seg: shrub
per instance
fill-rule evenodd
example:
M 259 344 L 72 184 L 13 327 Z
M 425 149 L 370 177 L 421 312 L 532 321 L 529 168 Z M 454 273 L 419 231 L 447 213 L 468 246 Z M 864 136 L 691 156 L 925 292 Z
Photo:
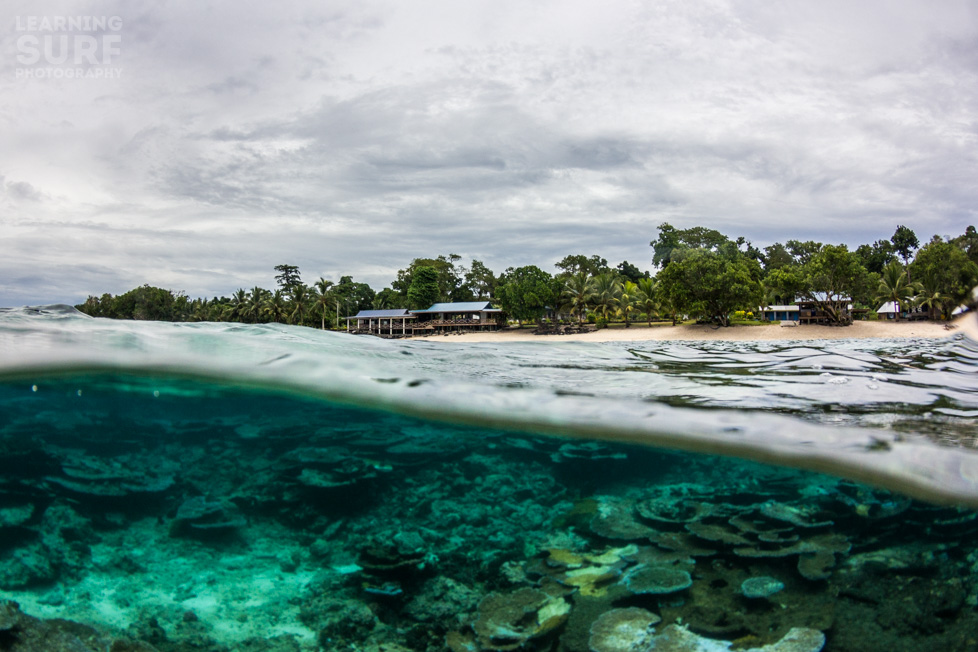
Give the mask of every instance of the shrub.
M 598 329 L 606 328 L 608 325 L 608 321 L 605 317 L 601 316 L 596 318 L 595 322 Z

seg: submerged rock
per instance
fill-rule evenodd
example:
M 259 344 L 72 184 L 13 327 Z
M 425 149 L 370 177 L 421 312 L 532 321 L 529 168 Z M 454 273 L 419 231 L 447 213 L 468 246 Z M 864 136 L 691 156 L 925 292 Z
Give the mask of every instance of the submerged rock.
M 173 521 L 170 530 L 171 536 L 190 536 L 194 537 L 226 535 L 246 524 L 246 520 L 237 507 L 224 501 L 208 501 L 204 496 L 196 496 L 185 501 L 181 504 Z
M 635 516 L 633 504 L 629 501 L 604 499 L 599 502 L 597 508 L 597 514 L 590 520 L 590 528 L 593 533 L 609 539 L 624 540 L 631 540 L 646 539 L 657 534 L 656 530 L 638 521 Z
M 11 590 L 23 589 L 49 583 L 57 579 L 60 574 L 56 565 L 52 563 L 53 552 L 42 543 L 36 543 L 29 546 L 20 548 L 11 553 L 4 554 L 0 559 L 0 589 Z
M 676 625 L 668 625 L 654 636 L 652 645 L 646 649 L 658 652 L 726 652 L 731 650 L 732 643 L 703 637 L 696 634 L 683 627 Z M 825 644 L 825 637 L 820 631 L 806 628 L 793 628 L 781 639 L 775 643 L 756 648 L 741 649 L 745 652 L 819 652 Z
M 783 590 L 785 587 L 784 583 L 774 578 L 766 576 L 749 578 L 741 584 L 741 592 L 745 597 L 753 599 L 766 598 Z
M 564 623 L 571 609 L 570 603 L 561 597 L 554 597 L 538 589 L 525 588 L 509 593 L 491 593 L 484 598 L 478 607 L 478 619 L 472 624 L 480 649 L 503 651 L 519 649 L 530 640 L 540 638 L 550 633 Z
M 90 626 L 62 619 L 42 620 L 23 613 L 16 602 L 4 601 L 0 603 L 0 648 L 7 652 L 103 652 L 107 650 L 114 652 L 157 652 L 157 648 L 146 643 L 109 635 Z
M 687 589 L 692 585 L 692 579 L 688 571 L 667 567 L 645 566 L 637 566 L 626 573 L 623 583 L 634 594 L 652 594 L 659 595 L 673 593 Z
M 601 615 L 593 624 L 590 630 L 589 647 L 592 652 L 646 652 L 650 647 L 654 633 L 653 627 L 662 620 L 659 616 L 641 608 L 632 607 L 611 610 Z

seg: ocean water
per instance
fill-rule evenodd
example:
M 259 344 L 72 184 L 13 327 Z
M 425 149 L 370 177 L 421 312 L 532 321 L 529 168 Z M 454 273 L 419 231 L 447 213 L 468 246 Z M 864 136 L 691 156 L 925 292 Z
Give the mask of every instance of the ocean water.
M 275 325 L 169 324 L 90 319 L 65 306 L 0 310 L 0 599 L 1 650 L 367 650 L 379 652 L 513 650 L 607 652 L 654 650 L 978 650 L 978 343 L 968 339 L 747 343 L 587 343 L 465 344 L 454 340 L 391 341 Z

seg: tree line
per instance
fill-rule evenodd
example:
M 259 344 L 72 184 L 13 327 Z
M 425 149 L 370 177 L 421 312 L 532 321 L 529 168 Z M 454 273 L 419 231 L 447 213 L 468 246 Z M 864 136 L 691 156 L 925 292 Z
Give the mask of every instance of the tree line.
M 715 230 L 699 226 L 680 230 L 664 222 L 651 242 L 653 274 L 625 261 L 612 268 L 601 256 L 569 255 L 556 263 L 553 275 L 534 265 L 506 269 L 498 275 L 477 259 L 466 267 L 457 254 L 415 259 L 379 292 L 344 275 L 336 282 L 321 277 L 310 285 L 304 282 L 297 266 L 284 264 L 274 267 L 276 288 L 239 289 L 229 297 L 194 298 L 147 284 L 120 295 L 91 296 L 76 308 L 92 316 L 124 319 L 294 324 L 320 328 L 346 327 L 340 319 L 366 309 L 424 309 L 437 302 L 490 301 L 519 323 L 561 318 L 606 322 L 663 319 L 675 322 L 688 317 L 729 325 L 732 314 L 765 305 L 788 304 L 801 299 L 813 302 L 831 320 L 842 324 L 851 318 L 847 305 L 873 310 L 890 301 L 925 311 L 930 319 L 948 318 L 978 284 L 978 233 L 972 225 L 959 237 L 934 236 L 922 246 L 913 230 L 900 225 L 891 237 L 849 250 L 847 246 L 792 240 L 758 249 L 743 237 L 731 238 Z

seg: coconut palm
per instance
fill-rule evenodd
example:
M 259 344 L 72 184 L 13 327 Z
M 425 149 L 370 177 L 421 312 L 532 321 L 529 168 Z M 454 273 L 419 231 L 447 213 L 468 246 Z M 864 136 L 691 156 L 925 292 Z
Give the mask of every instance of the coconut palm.
M 946 311 L 949 306 L 953 305 L 953 299 L 940 291 L 940 280 L 933 274 L 926 274 L 920 282 L 920 290 L 915 299 L 915 305 L 927 309 L 929 319 L 935 320 Z
M 266 289 L 256 286 L 252 290 L 246 300 L 243 312 L 246 319 L 251 323 L 260 323 L 262 318 L 266 301 L 266 296 L 270 293 Z
M 568 278 L 563 287 L 562 295 L 566 303 L 572 314 L 577 314 L 579 319 L 579 323 L 582 323 L 595 295 L 593 279 L 585 272 L 581 272 Z
M 199 322 L 208 320 L 210 309 L 210 305 L 207 299 L 196 299 L 191 302 L 191 310 L 190 321 Z
M 301 325 L 311 308 L 308 287 L 303 284 L 292 286 L 290 293 L 290 298 L 292 307 L 292 311 L 290 315 L 290 320 L 292 324 Z
M 333 282 L 320 277 L 315 283 L 315 304 L 321 311 L 321 329 L 325 331 L 325 324 L 328 308 L 332 305 L 333 299 L 332 293 L 329 289 L 333 286 Z
M 239 288 L 232 296 L 230 302 L 224 309 L 222 317 L 229 321 L 243 321 L 246 313 L 248 298 L 247 292 L 243 289 Z
M 271 294 L 266 297 L 264 308 L 265 313 L 274 323 L 286 323 L 289 313 L 287 299 L 281 289 L 277 289 Z
M 620 294 L 617 299 L 618 311 L 621 315 L 624 321 L 626 328 L 630 327 L 630 315 L 638 308 L 638 297 L 639 293 L 637 284 L 630 281 L 625 281 Z
M 658 282 L 653 278 L 640 278 L 637 283 L 637 289 L 635 295 L 635 303 L 637 308 L 641 311 L 646 313 L 648 324 L 650 326 L 654 315 L 656 315 L 660 307 L 657 295 L 657 288 Z
M 600 312 L 606 321 L 610 313 L 615 312 L 622 290 L 622 285 L 620 281 L 614 274 L 608 273 L 596 276 L 594 280 L 595 296 L 594 302 L 596 310 Z
M 914 298 L 921 289 L 919 283 L 910 283 L 906 271 L 898 261 L 893 261 L 884 268 L 877 291 L 876 302 L 881 306 L 892 301 L 896 306 L 896 319 L 900 320 L 902 308 L 913 305 Z

